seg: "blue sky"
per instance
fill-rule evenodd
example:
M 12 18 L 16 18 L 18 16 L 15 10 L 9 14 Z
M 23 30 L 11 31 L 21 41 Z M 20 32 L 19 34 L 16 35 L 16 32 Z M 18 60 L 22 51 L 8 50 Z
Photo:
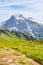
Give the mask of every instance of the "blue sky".
M 11 15 L 15 15 L 15 14 L 19 13 L 25 16 L 26 17 L 31 17 L 35 19 L 37 19 L 43 21 L 43 0 L 0 0 L 0 21 L 4 21 L 11 17 Z

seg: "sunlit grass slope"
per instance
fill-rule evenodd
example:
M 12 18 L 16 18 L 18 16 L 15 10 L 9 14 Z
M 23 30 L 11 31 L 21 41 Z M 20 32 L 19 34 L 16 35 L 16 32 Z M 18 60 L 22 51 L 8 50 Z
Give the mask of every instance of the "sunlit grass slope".
M 21 39 L 19 36 L 19 38 L 14 34 L 16 33 L 12 33 L 11 35 L 11 33 L 7 31 L 3 32 L 1 30 L 0 35 L 0 48 L 10 49 L 10 48 L 18 51 L 26 55 L 26 56 L 31 58 L 40 63 L 42 64 L 40 65 L 43 65 L 43 41 L 31 41 L 33 40 L 29 41 L 25 40 L 24 36 L 21 35 Z

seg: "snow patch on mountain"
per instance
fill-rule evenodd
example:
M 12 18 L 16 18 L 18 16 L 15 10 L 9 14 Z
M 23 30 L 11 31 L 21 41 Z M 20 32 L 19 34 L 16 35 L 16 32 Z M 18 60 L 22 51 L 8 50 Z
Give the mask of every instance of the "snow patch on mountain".
M 17 20 L 19 19 L 24 20 L 24 19 L 23 15 L 19 14 L 17 14 L 14 16 L 18 19 Z
M 26 21 L 26 24 L 28 28 L 27 32 L 28 30 L 30 34 L 34 37 L 36 36 L 32 33 L 32 30 Z
M 34 19 L 30 17 L 29 16 L 28 20 L 31 20 L 38 23 L 38 24 L 42 24 L 42 22 L 40 20 Z
M 11 28 L 6 28 L 11 31 L 13 30 L 18 31 L 19 31 L 17 27 L 9 27 Z

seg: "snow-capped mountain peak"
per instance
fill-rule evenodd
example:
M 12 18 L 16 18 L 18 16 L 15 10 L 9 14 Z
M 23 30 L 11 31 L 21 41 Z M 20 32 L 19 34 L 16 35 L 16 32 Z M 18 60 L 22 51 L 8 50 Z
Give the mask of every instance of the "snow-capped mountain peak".
M 37 19 L 36 21 L 32 18 L 31 17 L 27 18 L 26 19 L 23 15 L 19 14 L 17 15 L 13 15 L 9 18 L 11 19 L 9 19 L 2 25 L 2 29 L 14 30 L 13 31 L 15 30 L 20 32 L 24 32 L 33 36 L 34 37 L 38 38 L 39 39 L 43 39 L 43 25 L 42 25 L 38 23 L 37 24 Z
M 25 17 L 23 15 L 19 14 L 15 14 L 15 17 L 18 19 L 24 19 Z

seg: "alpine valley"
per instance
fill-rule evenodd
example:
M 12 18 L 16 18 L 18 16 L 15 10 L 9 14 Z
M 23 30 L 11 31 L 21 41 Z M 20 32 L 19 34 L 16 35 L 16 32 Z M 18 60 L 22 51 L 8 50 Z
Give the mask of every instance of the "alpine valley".
M 43 65 L 43 24 L 37 22 L 37 20 L 32 19 L 34 18 L 28 17 L 30 18 L 25 18 L 23 15 L 19 14 L 15 15 L 12 15 L 8 20 L 1 23 L 0 24 L 0 65 Z

